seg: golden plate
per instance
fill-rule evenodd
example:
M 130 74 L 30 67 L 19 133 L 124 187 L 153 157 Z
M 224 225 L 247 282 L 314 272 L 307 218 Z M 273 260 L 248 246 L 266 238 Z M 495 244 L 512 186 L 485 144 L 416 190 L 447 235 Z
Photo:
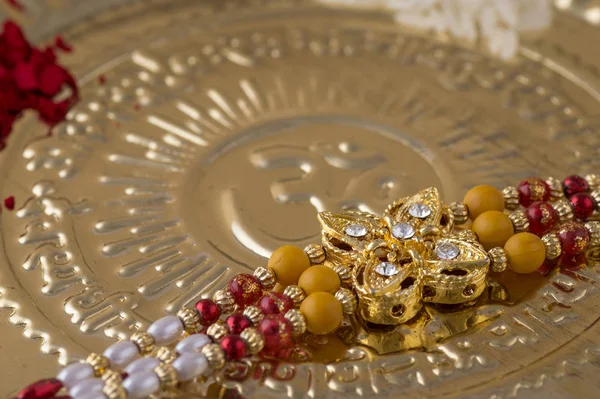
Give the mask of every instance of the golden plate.
M 0 394 L 7 396 L 34 379 L 55 374 L 59 364 L 102 348 L 163 315 L 214 291 L 232 275 L 264 264 L 264 257 L 283 242 L 301 245 L 318 241 L 317 210 L 355 208 L 380 212 L 392 200 L 431 185 L 439 188 L 447 201 L 459 199 L 466 188 L 481 182 L 502 186 L 533 174 L 544 176 L 600 171 L 598 116 L 600 96 L 600 54 L 593 46 L 600 38 L 595 19 L 600 3 L 562 1 L 551 31 L 524 38 L 517 59 L 505 63 L 446 39 L 402 30 L 385 11 L 334 10 L 306 1 L 132 1 L 58 0 L 31 4 L 27 16 L 18 16 L 36 41 L 61 30 L 77 51 L 63 58 L 82 83 L 82 99 L 67 122 L 56 128 L 51 138 L 33 116 L 22 119 L 1 158 L 2 198 L 14 194 L 18 209 L 2 213 L 0 305 L 4 319 L 0 328 Z M 543 280 L 506 278 L 510 302 L 484 304 L 451 316 L 436 311 L 394 331 L 376 334 L 350 330 L 349 335 L 305 343 L 313 361 L 296 364 L 261 363 L 253 370 L 241 366 L 223 380 L 226 387 L 238 387 L 244 396 L 332 398 L 377 397 L 595 398 L 600 388 L 599 275 L 595 264 L 584 270 Z M 179 396 L 190 397 L 202 390 L 192 383 Z M 367 346 L 346 346 L 349 339 Z

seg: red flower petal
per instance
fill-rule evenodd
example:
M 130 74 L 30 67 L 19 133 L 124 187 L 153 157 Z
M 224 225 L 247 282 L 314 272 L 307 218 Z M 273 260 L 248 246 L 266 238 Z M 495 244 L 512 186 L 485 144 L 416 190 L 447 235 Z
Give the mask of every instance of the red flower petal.
M 48 96 L 53 97 L 58 94 L 66 79 L 66 75 L 64 69 L 59 66 L 55 64 L 49 64 L 42 70 L 39 79 L 39 90 L 44 94 Z
M 10 211 L 14 210 L 15 206 L 15 200 L 14 196 L 10 196 L 4 199 L 4 206 Z
M 7 44 L 12 47 L 30 47 L 29 43 L 26 39 L 20 27 L 14 22 L 10 20 L 6 20 L 4 24 L 3 29 L 3 36 Z
M 53 126 L 61 122 L 65 119 L 67 113 L 70 107 L 71 103 L 69 99 L 65 100 L 55 103 L 48 99 L 43 97 L 38 97 L 36 107 L 39 113 L 40 119 L 51 126 Z
M 38 111 L 40 119 L 52 126 L 64 120 L 68 111 L 79 98 L 78 88 L 74 77 L 64 68 L 57 63 L 55 48 L 65 51 L 71 51 L 72 47 L 60 37 L 56 38 L 54 46 L 42 49 L 34 48 L 27 41 L 20 27 L 12 21 L 6 21 L 3 26 L 3 30 L 0 37 L 0 149 L 4 148 L 6 138 L 10 135 L 15 121 L 25 109 L 32 108 Z M 70 89 L 70 96 L 66 99 L 56 103 L 51 100 L 64 88 Z
M 25 109 L 32 107 L 36 96 L 28 91 L 21 90 L 14 81 L 10 81 L 0 86 L 2 94 L 0 97 L 0 108 L 8 111 L 11 113 L 19 113 Z
M 53 49 L 49 47 L 43 50 L 37 49 L 32 49 L 31 56 L 29 62 L 37 67 L 41 67 L 49 64 L 53 64 L 57 61 L 55 53 Z
M 10 79 L 10 75 L 8 70 L 2 66 L 0 64 L 0 82 Z
M 3 48 L 0 57 L 1 62 L 5 66 L 12 67 L 18 63 L 21 62 L 27 61 L 31 53 L 31 47 L 25 38 L 22 31 L 18 25 L 9 20 L 4 23 L 4 29 L 2 35 Z
M 57 36 L 55 40 L 55 46 L 65 52 L 67 52 L 69 53 L 73 51 L 73 47 L 65 41 L 64 40 L 61 36 Z
M 14 77 L 17 87 L 22 90 L 32 90 L 38 88 L 38 84 L 36 76 L 34 69 L 34 65 L 29 63 L 20 63 L 15 66 L 13 73 Z

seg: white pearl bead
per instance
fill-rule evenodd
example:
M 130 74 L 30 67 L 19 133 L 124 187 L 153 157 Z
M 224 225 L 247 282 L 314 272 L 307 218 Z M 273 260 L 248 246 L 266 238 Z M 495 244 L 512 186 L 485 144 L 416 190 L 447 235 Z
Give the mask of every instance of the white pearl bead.
M 174 343 L 180 336 L 183 332 L 183 324 L 177 316 L 165 316 L 152 324 L 147 331 L 154 338 L 156 346 L 165 346 Z
M 128 376 L 123 382 L 123 386 L 127 392 L 128 399 L 143 399 L 156 392 L 160 389 L 160 380 L 156 373 L 150 371 L 137 373 Z
M 104 381 L 98 378 L 88 378 L 90 379 L 83 380 L 78 383 L 71 388 L 69 392 L 70 396 L 74 398 L 77 396 L 81 396 L 82 394 L 86 394 L 90 392 L 102 392 L 104 385 Z
M 72 399 L 108 399 L 108 397 L 101 391 L 97 392 L 84 392 L 77 396 L 72 397 Z
M 124 371 L 130 375 L 136 373 L 153 370 L 161 364 L 160 360 L 154 357 L 147 357 L 141 358 L 136 360 L 127 366 Z
M 206 345 L 212 342 L 211 338 L 204 334 L 193 334 L 179 342 L 174 349 L 179 353 L 192 352 L 198 352 Z
M 103 354 L 103 355 L 109 359 L 111 366 L 112 370 L 119 370 L 126 366 L 137 357 L 139 356 L 139 350 L 137 346 L 134 342 L 130 341 L 122 341 L 114 344 L 107 348 Z
M 72 387 L 80 381 L 94 377 L 94 370 L 92 366 L 86 363 L 80 362 L 76 363 L 73 363 L 61 370 L 57 377 L 64 385 L 68 388 Z
M 203 353 L 192 353 L 188 352 L 180 355 L 172 364 L 173 367 L 176 371 L 179 381 L 189 381 L 205 373 L 209 368 L 207 359 Z

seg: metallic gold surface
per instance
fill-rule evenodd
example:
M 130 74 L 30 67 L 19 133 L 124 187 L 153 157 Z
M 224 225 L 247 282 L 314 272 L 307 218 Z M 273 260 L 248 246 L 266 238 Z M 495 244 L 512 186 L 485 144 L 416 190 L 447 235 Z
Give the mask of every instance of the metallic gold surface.
M 233 274 L 265 265 L 265 256 L 284 242 L 301 246 L 320 241 L 317 211 L 357 210 L 380 213 L 390 201 L 430 186 L 438 187 L 445 202 L 460 200 L 465 189 L 477 184 L 514 185 L 523 177 L 597 173 L 600 169 L 598 119 L 600 95 L 600 54 L 591 47 L 600 38 L 595 1 L 562 1 L 551 31 L 523 38 L 518 58 L 505 64 L 443 38 L 403 31 L 383 12 L 330 10 L 306 1 L 127 1 L 57 0 L 32 3 L 29 15 L 12 14 L 29 29 L 30 36 L 39 42 L 59 28 L 77 50 L 64 58 L 82 84 L 82 100 L 66 122 L 47 137 L 47 129 L 31 115 L 20 121 L 0 159 L 3 197 L 16 196 L 17 210 L 2 212 L 1 310 L 0 394 L 5 397 L 36 378 L 55 375 L 61 362 L 102 351 L 112 342 L 219 289 Z M 537 279 L 509 274 L 485 293 L 486 303 L 450 316 L 441 309 L 427 307 L 423 318 L 390 331 L 363 332 L 364 325 L 348 329 L 348 337 L 330 337 L 306 342 L 306 363 L 263 362 L 222 375 L 218 380 L 250 397 L 432 397 L 561 398 L 598 396 L 600 355 L 598 269 L 594 263 L 584 270 Z M 179 397 L 192 397 L 205 389 L 191 383 Z M 212 384 L 210 392 L 226 392 Z

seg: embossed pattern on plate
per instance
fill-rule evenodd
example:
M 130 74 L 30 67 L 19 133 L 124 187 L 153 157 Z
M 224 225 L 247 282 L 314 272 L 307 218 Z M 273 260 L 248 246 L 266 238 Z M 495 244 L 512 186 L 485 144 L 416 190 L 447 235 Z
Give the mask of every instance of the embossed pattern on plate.
M 68 60 L 82 81 L 82 101 L 50 138 L 32 118 L 23 120 L 2 159 L 3 194 L 17 197 L 18 211 L 2 214 L 3 267 L 1 307 L 16 309 L 10 322 L 24 325 L 25 337 L 42 337 L 44 353 L 59 353 L 62 361 L 104 348 L 112 338 L 124 337 L 159 317 L 214 291 L 236 272 L 252 270 L 281 243 L 305 244 L 318 241 L 317 211 L 355 208 L 380 213 L 389 202 L 428 186 L 438 186 L 447 200 L 458 199 L 465 188 L 483 182 L 502 186 L 532 174 L 551 175 L 599 170 L 597 119 L 599 74 L 592 54 L 588 65 L 580 49 L 559 35 L 564 30 L 588 38 L 600 34 L 570 17 L 558 15 L 555 32 L 526 41 L 517 60 L 506 64 L 445 41 L 401 31 L 385 14 L 331 10 L 301 1 L 219 2 L 199 2 L 176 1 L 166 13 L 161 1 L 110 10 L 66 33 L 79 50 Z M 570 275 L 560 275 L 513 298 L 514 306 L 485 305 L 452 318 L 435 312 L 419 337 L 403 326 L 387 336 L 370 335 L 368 346 L 393 350 L 398 341 L 410 341 L 406 347 L 426 346 L 428 350 L 381 355 L 364 347 L 347 348 L 336 338 L 316 343 L 315 362 L 303 364 L 262 364 L 223 379 L 226 386 L 239 387 L 246 396 L 343 397 L 482 396 L 498 398 L 549 392 L 568 397 L 570 373 L 592 374 L 598 359 L 596 266 Z M 324 347 L 333 348 L 338 360 L 327 364 L 317 360 Z M 194 384 L 184 388 L 190 394 L 198 390 Z M 106 76 L 105 85 L 96 81 L 99 74 Z M 577 386 L 583 398 L 588 388 Z M 454 335 L 475 323 L 467 333 Z

